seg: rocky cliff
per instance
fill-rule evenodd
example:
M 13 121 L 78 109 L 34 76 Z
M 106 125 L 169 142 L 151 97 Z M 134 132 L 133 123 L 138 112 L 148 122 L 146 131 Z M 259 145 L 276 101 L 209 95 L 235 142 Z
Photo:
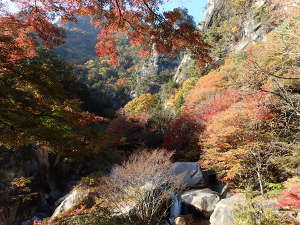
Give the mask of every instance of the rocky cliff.
M 222 8 L 225 2 L 225 0 L 208 0 L 208 3 L 207 8 L 205 13 L 204 28 L 207 29 L 212 25 L 213 18 L 217 15 Z
M 275 4 L 271 3 L 271 1 L 263 0 L 244 0 L 240 1 L 232 0 L 208 0 L 208 5 L 206 10 L 202 28 L 207 36 L 207 42 L 213 46 L 212 56 L 215 62 L 217 62 L 215 66 L 209 66 L 213 67 L 222 64 L 218 61 L 222 61 L 229 53 L 234 52 L 241 51 L 254 42 L 263 41 L 266 34 L 272 31 L 279 23 L 275 21 L 273 13 L 276 9 Z M 191 76 L 189 69 L 193 65 L 193 61 L 188 53 L 186 53 L 179 66 L 174 77 L 174 81 L 181 83 Z
M 265 35 L 273 30 L 282 22 L 275 15 L 279 6 L 275 1 L 261 0 L 208 0 L 208 7 L 205 15 L 204 30 L 207 35 L 207 42 L 213 46 L 213 50 L 212 55 L 215 60 L 224 59 L 228 54 L 245 49 L 251 43 L 264 40 Z

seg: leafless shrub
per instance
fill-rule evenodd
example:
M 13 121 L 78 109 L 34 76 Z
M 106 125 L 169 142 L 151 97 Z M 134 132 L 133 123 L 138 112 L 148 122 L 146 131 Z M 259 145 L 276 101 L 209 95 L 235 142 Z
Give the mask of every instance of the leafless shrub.
M 109 176 L 105 180 L 99 191 L 101 196 L 98 200 L 98 205 L 110 210 L 110 213 L 112 217 L 118 216 L 126 218 L 135 224 L 161 224 L 161 221 L 167 216 L 168 206 L 168 202 L 172 193 L 180 189 L 182 177 L 172 175 L 171 170 L 172 165 L 171 158 L 174 153 L 163 150 L 148 151 L 144 150 L 134 154 L 125 162 L 119 167 L 114 168 Z

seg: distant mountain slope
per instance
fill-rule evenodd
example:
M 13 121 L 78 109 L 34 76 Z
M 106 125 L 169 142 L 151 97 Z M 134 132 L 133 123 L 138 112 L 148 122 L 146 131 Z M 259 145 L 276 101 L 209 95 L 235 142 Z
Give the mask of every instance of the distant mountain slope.
M 98 32 L 93 25 L 89 23 L 90 18 L 86 17 L 79 18 L 77 23 L 69 23 L 62 25 L 66 30 L 67 37 L 64 44 L 54 49 L 54 53 L 63 58 L 68 62 L 76 64 L 82 64 L 92 58 L 95 58 L 96 56 L 95 46 L 97 42 L 97 36 Z

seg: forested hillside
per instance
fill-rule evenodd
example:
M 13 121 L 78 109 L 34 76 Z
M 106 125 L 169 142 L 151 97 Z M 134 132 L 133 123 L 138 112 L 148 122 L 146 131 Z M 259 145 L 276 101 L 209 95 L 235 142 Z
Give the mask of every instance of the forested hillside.
M 63 45 L 57 46 L 54 50 L 55 54 L 56 54 L 65 60 L 72 63 L 77 64 L 82 64 L 92 58 L 96 58 L 97 56 L 95 48 L 97 41 L 97 37 L 98 31 L 94 26 L 90 24 L 90 19 L 86 17 L 77 18 L 77 23 L 69 22 L 63 25 L 57 24 L 64 28 L 66 34 L 66 38 Z
M 161 2 L 156 0 L 136 1 L 125 0 L 109 1 L 94 1 L 74 0 L 53 2 L 49 0 L 19 1 L 19 12 L 12 12 L 0 2 L 0 221 L 0 225 L 29 225 L 33 224 L 58 225 L 283 225 L 300 225 L 300 0 L 209 0 L 203 22 L 197 26 L 186 9 L 176 8 L 172 11 L 160 12 Z

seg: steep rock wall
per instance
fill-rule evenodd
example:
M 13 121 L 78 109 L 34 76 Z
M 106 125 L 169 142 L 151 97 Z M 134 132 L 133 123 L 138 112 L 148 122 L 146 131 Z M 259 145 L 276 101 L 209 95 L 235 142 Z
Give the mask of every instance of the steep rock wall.
M 270 32 L 280 24 L 280 21 L 274 15 L 279 5 L 272 0 L 244 0 L 240 1 L 236 0 L 208 0 L 208 7 L 206 11 L 204 25 L 204 31 L 206 32 L 208 41 L 214 48 L 212 55 L 215 60 L 224 59 L 231 52 L 241 51 L 254 42 L 263 41 L 266 34 Z
M 213 17 L 217 15 L 218 13 L 222 8 L 225 2 L 225 0 L 208 0 L 208 3 L 207 8 L 205 13 L 204 28 L 207 29 L 211 26 L 213 18 Z

